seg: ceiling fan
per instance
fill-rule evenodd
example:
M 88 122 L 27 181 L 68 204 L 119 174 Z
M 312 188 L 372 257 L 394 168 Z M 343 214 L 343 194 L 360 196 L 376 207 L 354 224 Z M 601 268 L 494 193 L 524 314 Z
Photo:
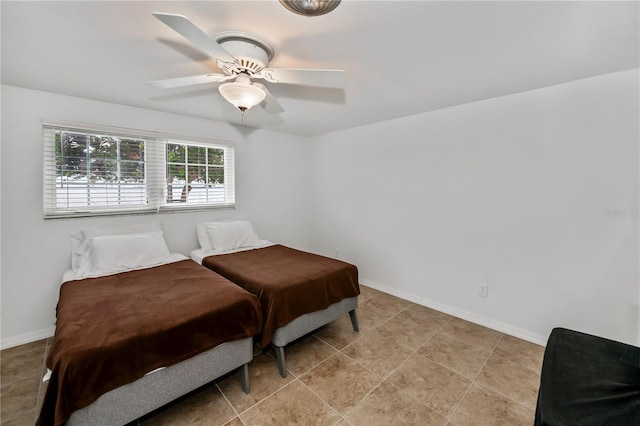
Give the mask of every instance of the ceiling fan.
M 285 111 L 263 84 L 251 81 L 255 79 L 261 79 L 267 82 L 314 86 L 325 88 L 344 88 L 344 70 L 268 68 L 269 61 L 274 57 L 274 51 L 265 41 L 254 35 L 241 32 L 226 32 L 210 37 L 184 15 L 154 12 L 154 16 L 187 39 L 196 47 L 214 59 L 224 74 L 214 73 L 146 82 L 148 84 L 162 88 L 172 88 L 209 83 L 222 83 L 218 89 L 223 97 L 241 111 L 244 117 L 245 111 L 260 103 L 267 113 L 277 113 Z

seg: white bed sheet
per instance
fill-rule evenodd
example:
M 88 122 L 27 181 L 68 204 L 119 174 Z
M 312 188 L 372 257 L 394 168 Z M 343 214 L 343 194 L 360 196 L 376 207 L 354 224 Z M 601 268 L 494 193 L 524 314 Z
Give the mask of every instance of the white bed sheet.
M 204 258 L 209 256 L 227 254 L 244 251 L 267 247 L 268 247 L 276 244 L 267 240 L 260 240 L 259 244 L 254 246 L 228 250 L 205 250 L 199 249 L 193 250 L 190 254 L 191 259 L 201 264 Z
M 112 275 L 123 272 L 150 268 L 158 266 L 165 264 L 172 263 L 188 259 L 187 257 L 181 254 L 177 253 L 171 253 L 169 262 L 160 263 L 155 265 L 143 266 L 145 267 L 123 270 L 118 272 L 100 275 L 83 276 L 81 279 L 88 278 L 95 278 L 95 277 Z M 77 279 L 76 272 L 70 269 L 64 272 L 62 280 L 62 284 L 63 283 Z

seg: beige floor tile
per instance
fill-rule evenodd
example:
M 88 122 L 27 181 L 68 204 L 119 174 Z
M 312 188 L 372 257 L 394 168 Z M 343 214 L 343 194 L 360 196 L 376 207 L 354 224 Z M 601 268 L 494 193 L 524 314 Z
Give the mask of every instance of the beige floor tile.
M 264 353 L 260 353 L 254 357 L 253 361 L 249 364 L 250 386 L 250 394 L 245 394 L 241 388 L 239 371 L 225 377 L 221 380 L 217 382 L 220 389 L 238 413 L 241 413 L 293 380 L 292 375 L 288 375 L 288 378 L 283 378 L 279 375 L 276 360 Z
M 501 426 L 532 426 L 534 419 L 534 411 L 527 408 L 475 383 L 452 418 L 451 425 L 460 426 L 486 426 L 490 425 Z
M 359 302 L 361 303 L 374 297 L 379 295 L 386 294 L 382 292 L 366 286 L 360 284 L 360 289 Z
M 371 303 L 375 299 L 370 299 L 370 300 L 360 304 L 358 308 L 358 314 L 360 329 L 363 330 L 373 330 L 395 315 L 391 313 L 383 310 Z
M 418 353 L 432 360 L 440 365 L 450 369 L 472 380 L 476 377 L 482 366 L 491 353 L 480 350 L 475 347 L 447 335 L 443 334 L 438 334 L 426 342 L 418 351 Z
M 398 345 L 394 342 L 385 338 L 376 331 L 371 331 L 340 351 L 345 354 L 357 362 L 363 365 L 382 377 L 386 376 L 394 370 L 414 352 L 412 350 Z
M 374 297 L 366 302 L 380 309 L 393 315 L 397 314 L 411 305 L 413 303 L 391 295 L 382 293 Z
M 3 384 L 10 383 L 23 380 L 28 377 L 37 376 L 42 377 L 44 362 L 44 357 L 46 346 L 40 346 L 39 348 L 24 352 L 16 353 L 6 357 L 3 356 L 0 362 L 0 379 Z
M 434 323 L 427 326 L 423 327 L 404 315 L 407 311 L 404 311 L 390 319 L 375 329 L 379 333 L 386 338 L 392 340 L 398 344 L 413 350 L 417 350 L 421 346 L 437 332 L 442 326 Z
M 15 381 L 10 384 L 3 384 L 0 398 L 1 416 L 3 420 L 7 420 L 22 416 L 29 412 L 34 412 L 36 405 L 40 378 L 37 376 L 32 376 L 19 381 Z
M 335 353 L 336 349 L 316 337 L 311 335 L 293 343 L 285 348 L 286 369 L 297 376 L 301 375 L 317 365 Z
M 148 418 L 144 419 L 142 423 L 145 426 L 165 426 L 196 425 L 209 426 L 222 425 L 236 416 L 232 408 L 215 385 L 210 385 L 185 398 L 178 401 L 167 406 Z
M 0 416 L 2 426 L 32 426 L 35 422 L 35 414 L 36 416 L 35 410 L 30 410 L 32 411 L 24 412 L 20 413 L 17 417 L 13 417 L 5 416 L 4 413 Z
M 433 362 L 418 354 L 414 354 L 411 358 L 404 362 L 386 381 L 410 395 L 416 400 L 421 402 L 431 409 L 446 417 L 452 414 L 454 409 L 462 399 L 471 382 L 462 376 Z
M 352 324 L 348 315 L 344 315 L 336 320 L 320 328 L 314 332 L 314 336 L 315 336 L 336 349 L 341 349 L 358 338 L 365 333 L 365 332 L 361 326 L 359 333 L 353 330 Z
M 530 408 L 535 408 L 537 399 L 540 378 L 540 374 L 505 359 L 499 356 L 492 354 L 489 358 L 479 374 L 477 382 L 509 398 Z
M 442 329 L 439 333 L 445 334 L 455 338 L 482 350 L 491 352 L 500 338 L 502 334 L 494 330 L 457 318 L 452 318 Z
M 343 415 L 351 409 L 365 397 L 381 380 L 380 378 L 343 354 L 338 352 L 330 358 L 304 375 L 299 378 L 302 382 L 340 414 Z
M 49 355 L 51 351 L 53 345 L 54 337 L 52 337 L 48 339 L 47 338 L 47 342 L 45 354 L 45 362 L 46 360 L 46 359 Z
M 36 406 L 35 408 L 38 413 L 39 413 L 42 407 L 44 400 L 44 395 L 47 387 L 47 383 L 40 382 L 40 388 L 37 394 Z
M 47 346 L 48 339 L 44 339 L 18 346 L 0 351 L 0 359 L 10 358 L 14 356 L 21 355 L 28 352 L 35 351 L 42 351 L 43 355 L 45 350 Z
M 399 317 L 407 318 L 411 320 L 415 323 L 421 326 L 436 330 L 440 328 L 453 318 L 449 315 L 424 306 L 414 304 L 399 314 Z
M 388 383 L 383 383 L 378 387 L 354 408 L 345 418 L 354 426 L 397 425 L 422 425 L 420 426 L 443 425 L 446 423 L 446 419 L 423 405 L 418 403 L 409 396 Z
M 239 417 L 235 417 L 235 418 L 224 424 L 224 426 L 244 426 L 244 424 L 240 418 Z
M 537 372 L 541 371 L 545 348 L 542 346 L 514 337 L 506 335 L 503 335 L 495 348 L 493 353 L 501 356 L 509 360 L 531 369 Z
M 323 401 L 315 395 L 297 379 L 240 415 L 246 426 L 259 425 L 291 425 L 295 424 L 304 425 L 334 425 L 341 417 Z

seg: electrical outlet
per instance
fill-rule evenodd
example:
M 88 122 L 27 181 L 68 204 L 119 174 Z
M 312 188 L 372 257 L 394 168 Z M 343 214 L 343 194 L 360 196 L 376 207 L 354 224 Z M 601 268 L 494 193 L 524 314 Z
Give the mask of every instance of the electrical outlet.
M 488 284 L 482 284 L 480 285 L 479 294 L 477 294 L 481 297 L 488 297 Z

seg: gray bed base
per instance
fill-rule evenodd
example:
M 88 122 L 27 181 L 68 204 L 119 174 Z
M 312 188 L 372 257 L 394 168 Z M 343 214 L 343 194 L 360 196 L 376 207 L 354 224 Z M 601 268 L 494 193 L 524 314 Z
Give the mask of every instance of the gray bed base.
M 105 393 L 90 405 L 74 412 L 66 426 L 90 425 L 99 426 L 124 425 L 204 385 L 241 366 L 241 380 L 243 391 L 249 393 L 248 363 L 253 359 L 253 337 L 221 344 L 212 349 L 176 364 L 146 375 L 135 381 Z
M 274 331 L 271 344 L 275 352 L 279 371 L 281 377 L 285 378 L 287 374 L 285 362 L 284 347 L 289 343 L 307 334 L 347 313 L 349 313 L 354 331 L 359 332 L 359 326 L 356 310 L 358 303 L 357 296 L 344 299 L 329 306 L 328 308 L 302 315 L 284 326 L 279 328 Z

